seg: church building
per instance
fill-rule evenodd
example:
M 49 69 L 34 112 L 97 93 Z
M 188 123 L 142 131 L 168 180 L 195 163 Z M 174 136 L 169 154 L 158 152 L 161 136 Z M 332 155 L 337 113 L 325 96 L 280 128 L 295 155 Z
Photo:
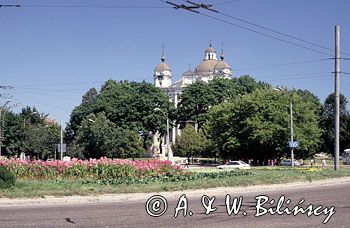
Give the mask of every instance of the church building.
M 177 107 L 179 101 L 179 97 L 185 87 L 197 81 L 202 81 L 207 83 L 211 80 L 215 78 L 225 78 L 230 79 L 232 75 L 232 70 L 229 64 L 225 60 L 223 48 L 220 55 L 220 60 L 218 60 L 216 51 L 210 43 L 209 47 L 204 51 L 204 58 L 200 64 L 193 70 L 190 69 L 182 74 L 179 80 L 173 82 L 172 72 L 170 66 L 166 63 L 164 47 L 162 51 L 161 61 L 156 67 L 154 71 L 153 77 L 154 81 L 154 86 L 159 88 L 169 95 L 170 99 L 174 104 L 175 107 Z M 180 132 L 177 126 L 175 126 L 170 133 L 170 141 L 174 143 L 176 136 L 180 134 Z M 167 140 L 162 140 L 163 144 L 163 152 L 165 147 L 165 141 Z

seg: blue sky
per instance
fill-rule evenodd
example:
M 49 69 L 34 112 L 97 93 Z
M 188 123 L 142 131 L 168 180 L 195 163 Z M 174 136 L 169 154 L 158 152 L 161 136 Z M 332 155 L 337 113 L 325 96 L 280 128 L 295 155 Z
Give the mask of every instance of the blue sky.
M 268 82 L 275 86 L 284 86 L 292 88 L 308 89 L 317 95 L 323 103 L 326 96 L 334 91 L 334 63 L 332 59 L 333 52 L 257 28 L 225 16 L 205 11 L 200 11 L 207 15 L 292 42 L 328 54 L 323 54 L 273 39 L 264 36 L 212 18 L 182 10 L 174 10 L 160 0 L 140 0 L 118 1 L 96 0 L 44 1 L 36 0 L 18 1 L 0 0 L 0 4 L 22 4 L 21 8 L 0 8 L 0 85 L 9 85 L 15 88 L 5 92 L 13 94 L 13 101 L 22 103 L 15 111 L 27 105 L 35 107 L 58 121 L 67 122 L 72 109 L 80 104 L 82 95 L 91 87 L 99 89 L 102 83 L 108 79 L 143 81 L 153 82 L 153 70 L 160 61 L 162 43 L 166 46 L 166 62 L 170 65 L 175 80 L 191 66 L 193 68 L 201 62 L 210 40 L 219 54 L 223 42 L 226 61 L 231 65 L 235 77 L 248 74 L 259 80 Z M 348 14 L 350 7 L 350 0 L 243 0 L 224 4 L 230 0 L 208 0 L 196 2 L 213 4 L 221 13 L 242 19 L 333 49 L 334 45 L 334 26 L 338 23 L 341 27 L 341 51 L 350 54 L 350 18 Z M 341 91 L 350 101 L 350 75 L 342 74 Z M 71 7 L 34 7 L 32 6 L 152 6 L 165 8 Z M 350 60 L 342 60 L 341 70 L 350 73 Z M 271 67 L 266 66 L 307 61 L 316 60 L 312 62 Z M 172 1 L 183 4 L 181 0 Z M 349 58 L 349 54 L 341 56 Z

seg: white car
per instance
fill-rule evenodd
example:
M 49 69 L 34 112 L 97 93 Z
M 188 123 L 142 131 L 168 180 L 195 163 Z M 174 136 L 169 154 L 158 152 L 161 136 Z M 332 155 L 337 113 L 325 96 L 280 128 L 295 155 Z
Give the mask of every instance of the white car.
M 227 162 L 227 163 L 223 165 L 217 166 L 218 169 L 249 169 L 251 168 L 250 165 L 242 161 L 231 161 Z
M 292 166 L 292 162 L 291 159 L 287 159 L 283 160 L 280 164 L 282 166 Z M 294 166 L 300 166 L 301 165 L 299 161 L 298 163 L 298 161 L 294 159 Z

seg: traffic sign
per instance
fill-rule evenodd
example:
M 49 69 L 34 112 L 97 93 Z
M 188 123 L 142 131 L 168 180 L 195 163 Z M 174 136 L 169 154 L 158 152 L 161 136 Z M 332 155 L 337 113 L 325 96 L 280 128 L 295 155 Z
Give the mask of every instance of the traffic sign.
M 62 151 L 63 153 L 67 152 L 66 149 L 67 148 L 66 144 L 62 144 Z M 61 144 L 57 144 L 57 145 L 58 150 L 56 151 L 61 152 Z
M 298 148 L 299 146 L 299 142 L 297 141 L 289 141 L 289 147 L 292 148 Z

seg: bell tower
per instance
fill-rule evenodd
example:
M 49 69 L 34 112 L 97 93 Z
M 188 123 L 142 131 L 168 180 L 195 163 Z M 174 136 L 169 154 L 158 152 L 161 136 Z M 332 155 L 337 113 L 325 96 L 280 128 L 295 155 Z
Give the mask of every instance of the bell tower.
M 166 88 L 170 86 L 172 82 L 172 73 L 170 68 L 168 64 L 165 63 L 165 57 L 164 46 L 163 44 L 162 49 L 161 63 L 157 65 L 154 71 L 153 77 L 154 79 L 154 83 L 155 87 L 162 88 Z

